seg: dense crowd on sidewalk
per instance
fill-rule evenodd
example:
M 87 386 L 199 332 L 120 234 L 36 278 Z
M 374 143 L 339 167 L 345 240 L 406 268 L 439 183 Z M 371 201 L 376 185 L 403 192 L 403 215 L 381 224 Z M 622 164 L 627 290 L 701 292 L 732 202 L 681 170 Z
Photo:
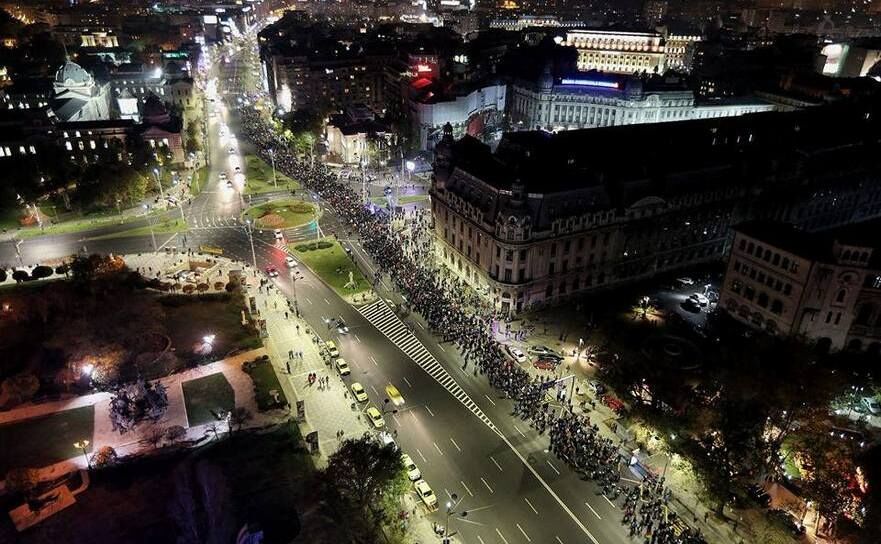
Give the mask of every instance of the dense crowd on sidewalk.
M 545 391 L 554 387 L 553 383 L 530 375 L 506 356 L 493 334 L 493 323 L 500 317 L 491 311 L 458 279 L 444 276 L 431 266 L 431 247 L 428 217 L 423 213 L 388 213 L 369 204 L 348 184 L 341 182 L 336 174 L 321 164 L 298 158 L 284 139 L 251 108 L 239 111 L 245 136 L 252 141 L 265 160 L 270 160 L 267 149 L 273 149 L 276 168 L 318 195 L 333 208 L 350 230 L 347 234 L 357 236 L 377 267 L 374 283 L 387 275 L 400 289 L 409 309 L 418 312 L 442 339 L 459 347 L 467 365 L 473 364 L 473 373 L 485 375 L 493 387 L 517 402 L 517 413 L 534 424 L 542 432 L 550 426 L 552 447 L 557 455 L 579 471 L 591 470 L 605 491 L 616 497 L 621 492 L 616 477 L 620 459 L 617 448 L 578 417 L 569 414 L 557 419 L 542 400 Z M 660 515 L 661 508 L 645 508 L 670 495 L 661 486 L 653 486 L 651 492 L 640 489 L 633 515 L 623 521 L 632 527 L 631 534 L 645 536 L 645 542 L 654 544 L 699 543 L 704 542 L 699 533 L 687 529 L 674 531 L 669 514 Z M 399 232 L 391 226 L 402 221 L 407 225 Z M 632 490 L 625 496 L 632 497 Z

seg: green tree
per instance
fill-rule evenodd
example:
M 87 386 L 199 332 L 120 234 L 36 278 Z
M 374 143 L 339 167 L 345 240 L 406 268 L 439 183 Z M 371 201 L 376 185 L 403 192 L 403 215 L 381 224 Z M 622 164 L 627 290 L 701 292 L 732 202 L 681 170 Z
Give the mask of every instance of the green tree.
M 339 449 L 329 458 L 327 467 L 324 471 L 323 479 L 326 483 L 329 499 L 353 542 L 371 544 L 381 541 L 380 533 L 384 524 L 390 520 L 406 486 L 406 476 L 399 452 L 393 445 L 382 445 L 370 438 L 345 440 Z

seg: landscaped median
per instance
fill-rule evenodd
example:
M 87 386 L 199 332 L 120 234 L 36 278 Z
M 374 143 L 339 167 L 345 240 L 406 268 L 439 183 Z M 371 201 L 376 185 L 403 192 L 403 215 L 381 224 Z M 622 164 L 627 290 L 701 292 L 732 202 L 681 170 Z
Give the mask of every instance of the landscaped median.
M 371 300 L 375 295 L 372 290 L 370 283 L 361 272 L 339 243 L 332 239 L 326 238 L 318 241 L 293 244 L 287 246 L 298 260 L 307 266 L 336 292 L 340 296 L 351 303 L 360 303 Z
M 301 185 L 276 169 L 274 179 L 271 165 L 254 155 L 247 155 L 245 158 L 245 167 L 246 183 L 244 189 L 244 194 L 257 194 L 282 190 L 286 190 L 299 189 Z
M 158 222 L 151 227 L 147 225 L 119 231 L 103 235 L 88 238 L 88 240 L 97 240 L 139 236 L 150 236 L 152 227 L 153 235 L 178 233 L 186 231 L 188 227 L 185 220 L 179 218 L 175 219 L 170 219 Z
M 257 228 L 278 229 L 297 227 L 311 222 L 317 219 L 318 209 L 312 204 L 296 199 L 289 198 L 270 202 L 249 208 L 243 213 L 243 219 L 253 221 Z

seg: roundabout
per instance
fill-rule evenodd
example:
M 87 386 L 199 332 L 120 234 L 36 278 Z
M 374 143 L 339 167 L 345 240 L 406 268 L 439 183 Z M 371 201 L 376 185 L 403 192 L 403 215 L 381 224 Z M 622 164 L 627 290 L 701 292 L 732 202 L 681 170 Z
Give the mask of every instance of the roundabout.
M 256 227 L 268 229 L 284 229 L 302 226 L 318 219 L 319 215 L 318 208 L 313 204 L 296 199 L 287 198 L 285 199 L 275 200 L 246 209 L 242 215 L 242 219 L 252 221 Z

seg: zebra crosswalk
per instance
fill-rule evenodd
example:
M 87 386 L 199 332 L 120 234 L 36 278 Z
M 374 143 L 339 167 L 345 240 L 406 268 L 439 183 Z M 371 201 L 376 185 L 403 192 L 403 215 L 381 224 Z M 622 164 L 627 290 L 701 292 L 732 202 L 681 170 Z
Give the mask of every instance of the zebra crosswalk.
M 395 314 L 384 301 L 380 300 L 358 309 L 359 313 L 420 367 L 464 406 L 476 416 L 494 432 L 500 434 L 498 429 L 462 388 L 458 384 L 412 332 Z

